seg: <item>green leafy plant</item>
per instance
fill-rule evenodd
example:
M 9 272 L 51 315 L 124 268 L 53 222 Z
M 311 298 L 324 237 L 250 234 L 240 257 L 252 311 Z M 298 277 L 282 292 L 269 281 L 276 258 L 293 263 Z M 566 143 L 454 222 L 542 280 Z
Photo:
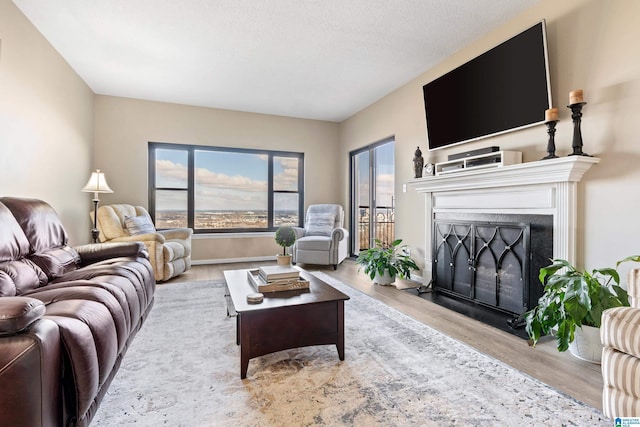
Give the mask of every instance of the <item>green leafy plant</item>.
M 554 259 L 551 265 L 541 268 L 539 274 L 539 279 L 541 283 L 545 284 L 544 293 L 539 299 L 537 306 L 525 314 L 526 330 L 534 346 L 540 338 L 551 333 L 556 337 L 558 351 L 566 351 L 573 340 L 576 327 L 586 326 L 600 327 L 602 312 L 610 307 L 629 306 L 627 291 L 620 286 L 620 279 L 617 269 L 620 264 L 627 261 L 640 262 L 640 256 L 631 256 L 617 262 L 616 268 L 605 268 L 595 269 L 590 272 L 586 271 L 579 271 L 566 260 Z
M 277 229 L 275 235 L 275 240 L 277 244 L 283 247 L 283 255 L 286 255 L 286 249 L 294 244 L 296 239 L 296 235 L 295 231 L 292 227 L 284 226 Z
M 410 278 L 411 270 L 419 270 L 419 268 L 413 259 L 407 254 L 402 251 L 407 245 L 400 246 L 403 240 L 399 239 L 394 241 L 388 246 L 384 246 L 379 239 L 375 239 L 375 246 L 360 252 L 356 262 L 359 266 L 358 271 L 362 268 L 367 275 L 373 280 L 376 274 L 383 275 L 386 269 L 392 277 L 398 276 L 405 279 Z

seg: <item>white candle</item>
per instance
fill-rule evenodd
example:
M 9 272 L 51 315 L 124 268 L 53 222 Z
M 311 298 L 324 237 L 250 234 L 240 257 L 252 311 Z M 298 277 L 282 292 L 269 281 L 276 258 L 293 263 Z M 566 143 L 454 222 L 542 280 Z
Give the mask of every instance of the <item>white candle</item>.
M 550 121 L 558 121 L 558 108 L 550 108 L 545 111 L 545 121 L 549 122 Z
M 569 97 L 570 101 L 569 102 L 570 104 L 574 104 L 583 102 L 583 90 L 575 90 L 570 92 Z

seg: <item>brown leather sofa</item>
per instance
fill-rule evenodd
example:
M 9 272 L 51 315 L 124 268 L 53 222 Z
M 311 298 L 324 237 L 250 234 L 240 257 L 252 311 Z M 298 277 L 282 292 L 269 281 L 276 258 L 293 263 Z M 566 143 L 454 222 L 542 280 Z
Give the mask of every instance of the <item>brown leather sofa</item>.
M 139 242 L 86 245 L 74 248 L 67 245 L 67 235 L 58 216 L 51 206 L 41 200 L 1 197 L 0 202 L 0 426 L 88 426 L 118 369 L 124 354 L 149 313 L 153 304 L 155 285 L 154 275 L 144 245 Z

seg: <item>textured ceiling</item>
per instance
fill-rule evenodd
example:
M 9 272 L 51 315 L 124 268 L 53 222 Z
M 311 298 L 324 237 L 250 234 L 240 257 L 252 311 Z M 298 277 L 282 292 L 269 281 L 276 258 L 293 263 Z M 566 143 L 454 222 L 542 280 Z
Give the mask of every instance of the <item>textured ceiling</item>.
M 535 4 L 536 0 L 41 0 L 12 0 L 94 91 L 98 94 L 340 122 L 396 89 L 496 27 Z

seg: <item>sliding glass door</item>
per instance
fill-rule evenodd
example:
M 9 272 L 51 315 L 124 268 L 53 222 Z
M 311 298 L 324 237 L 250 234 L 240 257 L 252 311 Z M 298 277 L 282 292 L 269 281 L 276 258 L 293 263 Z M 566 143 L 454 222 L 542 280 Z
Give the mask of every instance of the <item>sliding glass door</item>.
M 350 153 L 351 187 L 351 241 L 352 255 L 357 255 L 360 251 L 374 246 L 377 238 L 384 245 L 389 245 L 394 239 L 394 210 L 395 206 L 394 191 L 394 140 L 391 138 Z

